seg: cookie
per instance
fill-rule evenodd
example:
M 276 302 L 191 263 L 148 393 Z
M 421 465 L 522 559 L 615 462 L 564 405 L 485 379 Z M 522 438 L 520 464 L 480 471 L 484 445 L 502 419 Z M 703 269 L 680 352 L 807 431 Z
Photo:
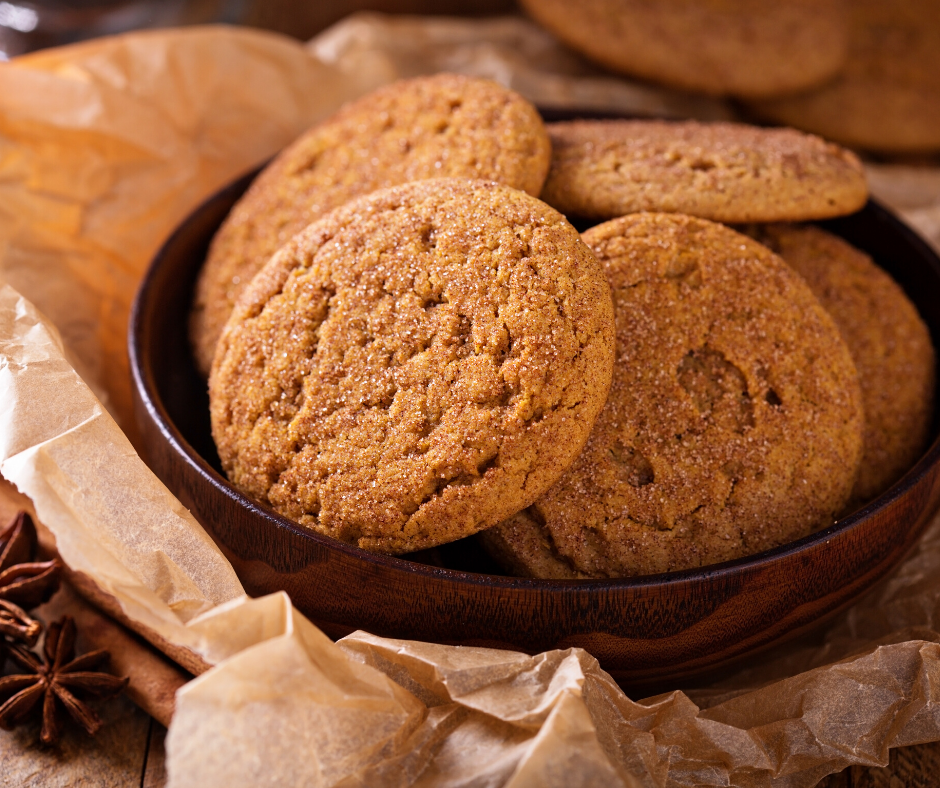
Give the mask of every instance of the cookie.
M 754 221 L 799 221 L 848 214 L 863 207 L 868 195 L 863 169 L 855 154 L 823 140 L 791 129 L 767 129 L 740 124 L 630 120 L 626 121 L 574 121 L 548 125 L 553 150 L 551 167 L 541 198 L 568 215 L 592 219 L 607 219 L 638 211 L 678 212 L 727 223 Z
M 221 339 L 210 379 L 212 429 L 224 470 L 236 486 L 301 525 L 368 550 L 400 554 L 450 541 L 491 526 L 528 505 L 554 482 L 580 451 L 609 389 L 613 360 L 613 318 L 610 290 L 598 261 L 564 217 L 534 197 L 492 182 L 443 179 L 408 183 L 356 199 L 309 226 L 277 253 L 243 294 Z
M 635 214 L 594 227 L 582 236 L 605 267 L 613 291 L 617 336 L 617 356 L 610 396 L 581 455 L 558 483 L 519 516 L 483 535 L 497 557 L 512 552 L 511 565 L 542 577 L 620 577 L 686 569 L 733 559 L 786 543 L 832 523 L 850 496 L 861 454 L 863 417 L 857 372 L 834 323 L 798 275 L 766 247 L 721 225 L 677 214 Z
M 851 353 L 858 371 L 865 414 L 865 428 L 862 460 L 852 497 L 851 508 L 882 493 L 913 465 L 926 445 L 932 416 L 935 381 L 935 356 L 928 330 L 917 311 L 894 280 L 867 255 L 836 236 L 814 226 L 770 225 L 750 229 L 750 234 L 777 253 L 802 276 L 825 309 L 831 314 Z
M 538 196 L 547 171 L 551 147 L 537 111 L 517 94 L 489 80 L 446 74 L 395 82 L 346 106 L 332 118 L 307 132 L 280 154 L 256 180 L 219 229 L 197 283 L 189 333 L 199 371 L 208 376 L 217 340 L 239 295 L 276 250 L 309 223 L 351 199 L 383 187 L 429 178 L 452 177 L 491 179 Z
M 816 90 L 778 99 L 752 103 L 749 107 L 763 118 L 805 129 L 853 147 L 888 153 L 926 153 L 940 150 L 940 2 L 936 0 L 896 0 L 889 2 L 874 0 L 855 0 L 847 4 L 851 20 L 849 56 L 844 68 L 836 78 Z
M 689 91 L 754 98 L 786 94 L 820 85 L 837 73 L 847 55 L 847 25 L 841 0 L 783 0 L 769 4 L 763 0 L 607 0 L 520 0 L 524 10 L 575 50 L 612 70 Z

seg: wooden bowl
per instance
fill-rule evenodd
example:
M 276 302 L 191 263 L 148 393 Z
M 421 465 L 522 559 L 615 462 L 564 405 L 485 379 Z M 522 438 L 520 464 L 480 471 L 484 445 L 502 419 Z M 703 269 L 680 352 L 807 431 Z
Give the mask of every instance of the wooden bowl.
M 185 332 L 194 283 L 213 233 L 252 178 L 250 173 L 196 209 L 159 251 L 140 289 L 133 310 L 129 337 L 137 417 L 145 442 L 145 460 L 204 526 L 232 563 L 249 595 L 287 590 L 295 606 L 335 638 L 360 628 L 384 636 L 531 651 L 577 646 L 586 649 L 628 690 L 640 692 L 710 671 L 812 627 L 848 605 L 899 562 L 925 529 L 940 501 L 936 411 L 929 451 L 886 493 L 835 525 L 780 548 L 739 560 L 687 571 L 610 581 L 550 581 L 504 577 L 470 539 L 439 550 L 444 566 L 370 553 L 301 528 L 234 489 L 223 476 L 210 434 L 206 386 L 194 369 Z M 878 204 L 871 201 L 860 213 L 821 225 L 871 254 L 897 280 L 917 306 L 940 348 L 940 260 L 920 238 Z

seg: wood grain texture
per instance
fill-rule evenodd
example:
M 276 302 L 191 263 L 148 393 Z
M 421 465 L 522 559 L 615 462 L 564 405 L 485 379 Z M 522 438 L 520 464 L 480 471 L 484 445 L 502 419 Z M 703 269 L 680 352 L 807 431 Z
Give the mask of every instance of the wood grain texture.
M 154 720 L 150 730 L 143 776 L 140 784 L 141 788 L 163 788 L 167 781 L 165 741 L 167 731 L 165 727 Z
M 544 581 L 485 575 L 486 566 L 458 560 L 443 567 L 367 553 L 300 528 L 234 490 L 221 475 L 209 432 L 205 386 L 193 370 L 184 331 L 193 281 L 213 231 L 246 184 L 245 179 L 208 202 L 167 243 L 144 282 L 133 314 L 131 344 L 138 421 L 145 436 L 148 463 L 218 542 L 251 595 L 286 589 L 296 606 L 334 638 L 359 627 L 384 636 L 519 649 L 530 653 L 571 646 L 584 647 L 631 692 L 702 674 L 813 627 L 848 605 L 902 559 L 927 525 L 940 500 L 940 447 L 936 443 L 900 483 L 863 509 L 830 528 L 765 554 L 697 570 L 617 581 Z M 858 214 L 823 224 L 870 254 L 892 274 L 917 305 L 931 329 L 935 345 L 940 341 L 940 261 L 928 247 L 882 208 L 871 203 Z M 459 542 L 446 550 L 449 556 L 462 549 L 472 554 L 472 547 Z
M 854 766 L 850 768 L 850 788 L 932 788 L 940 783 L 940 741 L 890 750 L 890 760 L 888 766 L 879 768 Z
M 889 764 L 884 767 L 872 767 L 854 766 L 825 778 L 817 784 L 817 788 L 932 788 L 940 784 L 940 742 L 933 742 L 924 744 L 890 750 Z
M 38 723 L 11 731 L 0 731 L 0 788 L 130 788 L 163 788 L 167 781 L 164 744 L 166 729 L 125 698 L 119 698 L 103 716 L 107 724 L 94 739 L 79 730 L 69 730 L 57 748 L 47 748 L 38 744 Z
M 0 731 L 0 788 L 124 788 L 140 785 L 151 719 L 125 696 L 119 697 L 97 709 L 105 724 L 94 738 L 90 737 L 74 724 L 68 724 L 57 747 L 45 747 L 39 743 L 39 719 L 10 731 Z

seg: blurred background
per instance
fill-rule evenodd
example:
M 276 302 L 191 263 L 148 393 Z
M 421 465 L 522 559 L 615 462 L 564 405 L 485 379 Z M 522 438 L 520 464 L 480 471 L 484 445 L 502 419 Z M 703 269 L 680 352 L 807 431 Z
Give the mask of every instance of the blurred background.
M 330 31 L 310 47 L 319 57 L 332 56 L 339 40 L 346 47 L 351 37 L 369 38 L 370 56 L 401 60 L 406 49 L 432 48 L 435 35 L 442 52 L 435 56 L 422 50 L 423 62 L 437 70 L 463 70 L 453 31 L 431 33 L 427 22 L 394 25 L 395 14 L 424 19 L 514 17 L 515 32 L 464 23 L 461 38 L 479 69 L 487 47 L 503 46 L 503 64 L 515 57 L 511 70 L 492 62 L 490 72 L 478 73 L 508 84 L 544 108 L 550 107 L 526 81 L 539 68 L 542 88 L 563 72 L 584 77 L 566 98 L 566 105 L 585 105 L 590 94 L 605 78 L 606 109 L 666 117 L 725 118 L 798 127 L 849 146 L 873 159 L 938 166 L 940 153 L 940 0 L 319 0 L 0 0 L 0 61 L 47 47 L 130 30 L 211 23 L 249 25 L 307 41 L 357 12 L 374 12 L 370 34 Z M 627 96 L 625 107 L 610 101 L 616 92 Z M 550 49 L 553 73 L 547 73 L 542 62 Z M 412 76 L 406 68 L 390 76 Z
M 306 40 L 348 14 L 361 10 L 371 10 L 388 13 L 487 16 L 517 12 L 515 0 L 144 0 L 0 0 L 0 59 L 5 59 L 37 49 L 69 43 L 87 38 L 137 29 L 211 23 L 242 24 L 272 30 Z

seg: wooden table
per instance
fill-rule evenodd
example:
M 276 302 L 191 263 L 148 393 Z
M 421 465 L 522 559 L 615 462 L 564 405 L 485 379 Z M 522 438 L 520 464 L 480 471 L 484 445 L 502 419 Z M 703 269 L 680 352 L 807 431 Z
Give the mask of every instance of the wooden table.
M 105 724 L 94 739 L 69 723 L 57 748 L 49 748 L 39 744 L 39 722 L 23 726 L 11 731 L 0 731 L 0 787 L 5 788 L 144 788 L 162 788 L 166 783 L 164 748 L 165 729 L 126 698 L 120 697 L 97 708 Z

